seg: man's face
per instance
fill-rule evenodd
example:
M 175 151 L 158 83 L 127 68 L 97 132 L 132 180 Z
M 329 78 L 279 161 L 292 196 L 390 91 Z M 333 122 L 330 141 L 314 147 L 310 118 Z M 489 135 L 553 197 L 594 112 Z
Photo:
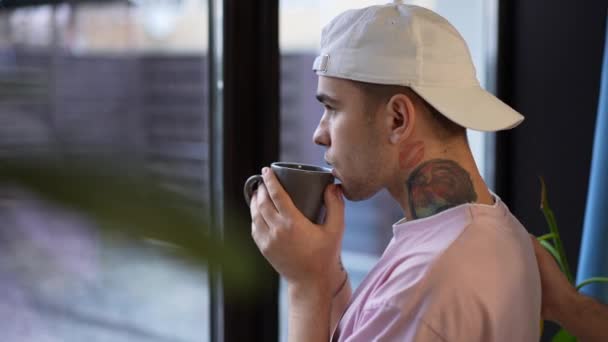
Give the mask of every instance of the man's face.
M 383 188 L 383 180 L 387 171 L 386 164 L 388 139 L 385 139 L 382 116 L 367 111 L 374 111 L 374 108 L 366 108 L 364 95 L 360 88 L 350 81 L 342 79 L 320 76 L 318 81 L 317 98 L 324 106 L 324 112 L 313 137 L 315 143 L 326 147 L 325 159 L 334 169 L 334 175 L 341 181 L 345 197 L 350 200 L 362 200 L 370 197 Z

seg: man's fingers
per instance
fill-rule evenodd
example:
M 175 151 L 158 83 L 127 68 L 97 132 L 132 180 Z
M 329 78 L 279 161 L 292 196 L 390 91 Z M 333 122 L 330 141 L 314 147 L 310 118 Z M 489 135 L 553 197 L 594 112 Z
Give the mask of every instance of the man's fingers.
M 277 209 L 279 213 L 286 215 L 294 215 L 294 213 L 299 213 L 299 212 L 293 203 L 291 199 L 278 180 L 273 172 L 271 168 L 264 168 L 263 172 L 262 172 L 266 188 L 271 199 Z
M 550 256 L 549 252 L 547 252 L 534 235 L 530 234 L 529 234 L 532 241 L 532 242 L 537 259 L 542 258 L 546 258 L 546 256 Z
M 538 253 L 538 247 L 542 247 L 538 242 L 536 236 L 529 234 L 529 236 L 531 240 L 533 246 L 536 254 Z
M 340 185 L 332 184 L 325 189 L 324 198 L 325 205 L 327 210 L 326 214 L 325 225 L 326 229 L 330 230 L 339 234 L 343 234 L 344 226 L 344 201 L 342 195 L 342 191 Z
M 262 216 L 267 224 L 269 224 L 269 228 L 275 227 L 280 221 L 280 215 L 275 206 L 269 195 L 265 185 L 260 183 L 258 190 L 258 208 L 259 212 Z
M 259 210 L 258 195 L 258 190 L 253 195 L 251 201 L 250 208 L 250 212 L 252 220 L 251 233 L 254 240 L 259 247 L 261 241 L 263 240 L 265 241 L 269 229 L 267 224 Z
M 535 256 L 540 269 L 553 268 L 560 271 L 559 266 L 557 261 L 540 243 L 537 238 L 531 235 L 532 243 L 534 247 Z

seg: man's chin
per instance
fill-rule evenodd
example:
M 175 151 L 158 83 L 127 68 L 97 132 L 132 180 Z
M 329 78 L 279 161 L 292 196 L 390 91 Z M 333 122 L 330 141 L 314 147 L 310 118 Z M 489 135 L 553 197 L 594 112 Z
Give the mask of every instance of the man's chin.
M 342 188 L 344 196 L 347 200 L 355 202 L 360 201 L 366 200 L 372 197 L 376 192 L 362 191 L 353 191 L 353 189 L 350 189 L 342 184 Z

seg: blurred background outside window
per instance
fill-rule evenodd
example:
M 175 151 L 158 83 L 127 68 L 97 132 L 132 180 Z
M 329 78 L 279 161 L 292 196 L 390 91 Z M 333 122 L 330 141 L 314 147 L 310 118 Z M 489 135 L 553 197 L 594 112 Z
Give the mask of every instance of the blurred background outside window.
M 131 167 L 142 167 L 168 188 L 185 195 L 191 208 L 206 213 L 209 196 L 208 133 L 208 9 L 206 0 L 136 0 L 130 1 L 106 1 L 27 7 L 0 11 L 0 76 L 6 85 L 14 81 L 15 87 L 4 88 L 0 94 L 0 153 L 5 157 L 27 153 L 59 152 L 63 158 L 110 157 L 126 175 Z M 121 242 L 109 239 L 91 227 L 93 223 L 80 213 L 53 205 L 19 189 L 3 189 L 0 198 L 0 217 L 5 229 L 0 230 L 0 292 L 1 341 L 64 342 L 99 341 L 196 342 L 209 341 L 209 292 L 206 272 L 165 257 L 164 247 L 153 241 Z

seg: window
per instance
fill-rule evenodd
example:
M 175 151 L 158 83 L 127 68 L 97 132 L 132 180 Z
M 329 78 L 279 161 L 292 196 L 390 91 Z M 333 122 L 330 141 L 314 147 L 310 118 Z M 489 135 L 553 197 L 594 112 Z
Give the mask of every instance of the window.
M 388 1 L 371 0 L 354 2 L 345 0 L 317 1 L 291 0 L 280 0 L 281 93 L 281 160 L 324 165 L 323 148 L 316 146 L 312 143 L 312 135 L 323 110 L 315 99 L 317 76 L 311 71 L 313 62 L 318 53 L 322 27 L 338 14 L 347 9 L 385 3 Z M 346 202 L 346 230 L 343 242 L 343 262 L 349 274 L 352 285 L 355 289 L 374 264 L 392 236 L 391 225 L 402 217 L 401 209 L 385 191 L 368 200 L 361 202 Z M 481 84 L 492 91 L 492 71 L 495 35 L 493 28 L 495 15 L 493 1 L 469 0 L 456 2 L 444 0 L 405 1 L 435 10 L 455 25 L 463 35 L 471 50 Z M 468 131 L 469 141 L 479 168 L 491 188 L 493 183 L 492 174 L 493 157 L 487 153 L 493 149 L 486 147 L 493 141 L 490 134 Z M 286 290 L 283 283 L 280 296 L 281 340 L 286 340 L 287 310 Z
M 208 49 L 207 0 L 138 0 L 127 2 L 88 2 L 18 8 L 0 11 L 0 78 L 24 87 L 4 87 L 0 94 L 0 152 L 4 155 L 53 149 L 70 158 L 93 155 L 144 167 L 167 187 L 190 198 L 186 206 L 205 212 L 210 199 L 208 149 L 209 111 L 207 53 Z M 174 261 L 164 256 L 164 247 L 153 241 L 119 242 L 102 237 L 85 215 L 44 201 L 20 190 L 3 189 L 0 199 L 0 214 L 4 224 L 1 241 L 0 287 L 5 295 L 0 302 L 0 312 L 5 319 L 0 330 L 0 341 L 208 341 L 210 328 L 209 309 L 210 294 L 206 272 Z

